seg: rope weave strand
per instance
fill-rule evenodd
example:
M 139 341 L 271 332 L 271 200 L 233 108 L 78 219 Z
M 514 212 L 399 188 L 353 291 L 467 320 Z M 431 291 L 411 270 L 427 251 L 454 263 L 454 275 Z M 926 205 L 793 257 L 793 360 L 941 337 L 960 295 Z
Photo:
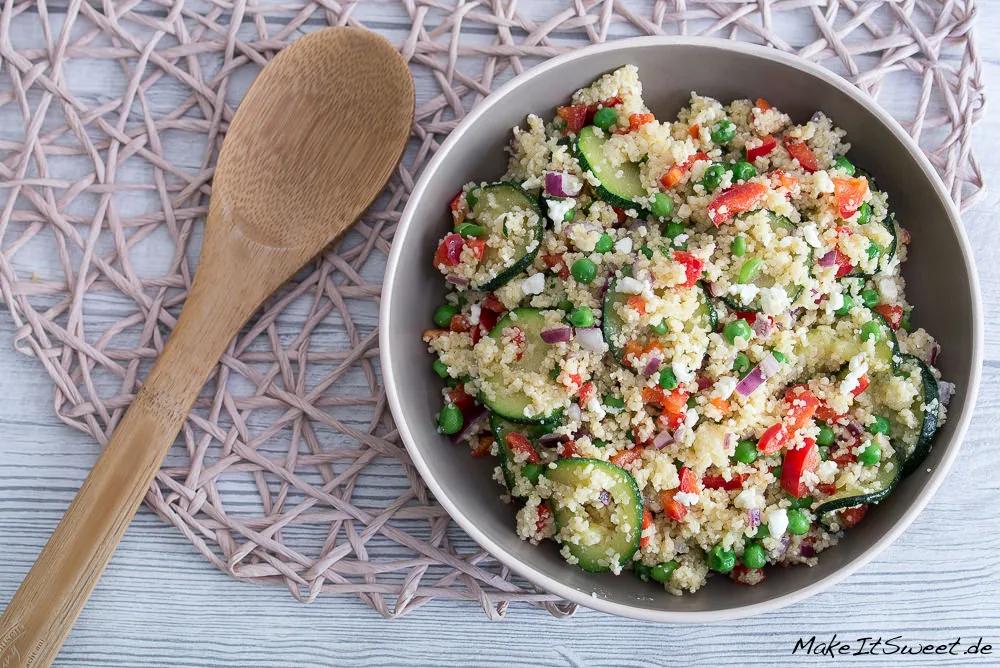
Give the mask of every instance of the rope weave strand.
M 61 421 L 105 444 L 173 326 L 194 272 L 215 158 L 233 112 L 256 72 L 295 37 L 327 25 L 367 26 L 389 37 L 409 63 L 419 89 L 413 135 L 405 157 L 385 191 L 351 233 L 281 289 L 233 342 L 208 382 L 145 501 L 217 568 L 240 580 L 284 585 L 301 602 L 324 594 L 357 596 L 387 618 L 411 612 L 435 598 L 474 601 L 493 619 L 505 615 L 512 602 L 543 607 L 556 617 L 572 614 L 574 606 L 532 589 L 475 546 L 430 497 L 393 427 L 378 369 L 377 309 L 382 271 L 399 215 L 420 171 L 458 121 L 495 86 L 546 58 L 595 42 L 646 34 L 712 35 L 769 45 L 826 65 L 881 101 L 919 141 L 959 205 L 966 208 L 982 194 L 982 173 L 971 149 L 971 129 L 985 112 L 980 60 L 971 33 L 975 12 L 972 0 L 616 0 L 409 0 L 248 2 L 241 0 L 137 0 L 97 3 L 0 1 L 0 297 L 10 311 L 15 349 L 38 360 L 54 383 L 53 409 Z

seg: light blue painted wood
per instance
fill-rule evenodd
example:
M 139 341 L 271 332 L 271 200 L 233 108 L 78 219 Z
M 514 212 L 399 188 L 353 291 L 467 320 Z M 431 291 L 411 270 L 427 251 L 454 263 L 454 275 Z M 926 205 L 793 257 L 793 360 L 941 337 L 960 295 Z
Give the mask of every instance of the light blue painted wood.
M 790 655 L 796 639 L 816 634 L 821 637 L 902 636 L 908 642 L 985 638 L 995 646 L 993 657 L 864 658 L 862 665 L 1000 665 L 1000 581 L 996 574 L 1000 544 L 1000 455 L 995 426 L 1000 420 L 1000 311 L 993 307 L 1000 302 L 1000 185 L 993 176 L 1000 173 L 1000 116 L 993 114 L 977 127 L 977 152 L 993 191 L 964 218 L 975 249 L 987 311 L 985 366 L 978 410 L 957 465 L 924 513 L 895 545 L 847 581 L 801 604 L 753 619 L 705 626 L 662 626 L 619 619 L 585 610 L 567 620 L 554 620 L 544 611 L 515 607 L 504 621 L 488 622 L 474 603 L 435 602 L 400 620 L 386 621 L 354 598 L 327 596 L 308 606 L 295 603 L 285 590 L 250 586 L 233 581 L 209 566 L 183 538 L 144 509 L 131 527 L 60 655 L 60 666 L 392 666 L 705 664 L 797 665 L 808 661 Z M 0 601 L 8 601 L 97 456 L 92 440 L 58 423 L 51 413 L 51 386 L 34 361 L 15 354 L 9 345 L 10 318 L 0 316 L 0 498 Z M 990 37 L 1000 34 L 1000 0 L 982 0 L 978 28 L 988 91 L 1000 91 L 1000 44 Z

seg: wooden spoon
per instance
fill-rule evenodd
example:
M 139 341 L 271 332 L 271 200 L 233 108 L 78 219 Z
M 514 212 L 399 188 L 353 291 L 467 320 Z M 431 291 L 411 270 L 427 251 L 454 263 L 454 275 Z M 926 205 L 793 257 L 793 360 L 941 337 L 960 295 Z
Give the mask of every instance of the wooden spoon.
M 381 190 L 401 156 L 413 118 L 414 88 L 406 65 L 389 43 L 374 33 L 352 28 L 333 28 L 308 34 L 280 53 L 258 76 L 232 120 L 216 168 L 201 260 L 183 311 L 163 352 L 63 518 L 0 619 L 0 666 L 48 666 L 54 659 L 140 503 L 206 379 L 232 339 L 265 298 L 354 223 Z

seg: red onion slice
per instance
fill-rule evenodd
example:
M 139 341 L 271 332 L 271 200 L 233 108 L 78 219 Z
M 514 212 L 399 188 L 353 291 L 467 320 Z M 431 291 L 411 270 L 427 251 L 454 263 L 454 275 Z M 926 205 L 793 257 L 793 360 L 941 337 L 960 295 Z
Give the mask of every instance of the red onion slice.
M 825 267 L 830 267 L 836 265 L 836 250 L 831 250 L 820 258 L 816 263 L 818 266 Z
M 540 336 L 545 343 L 551 344 L 567 342 L 572 339 L 572 328 L 568 326 L 560 326 L 540 331 Z
M 556 445 L 563 440 L 563 435 L 555 433 L 548 433 L 539 437 L 538 440 L 539 445 L 542 445 L 547 447 Z
M 755 529 L 759 527 L 761 522 L 761 510 L 756 508 L 752 508 L 747 511 L 747 524 L 750 529 Z
M 660 357 L 653 355 L 648 360 L 643 370 L 643 374 L 646 376 L 650 376 L 657 372 L 661 368 L 662 361 Z
M 576 331 L 576 340 L 582 348 L 588 351 L 598 353 L 604 352 L 606 347 L 601 330 L 595 327 L 589 328 L 581 328 Z
M 463 277 L 448 274 L 445 279 L 447 283 L 460 287 L 465 286 L 469 284 L 470 280 Z
M 947 407 L 955 390 L 955 384 L 947 381 L 938 381 L 938 399 L 941 404 Z
M 578 194 L 582 187 L 582 182 L 572 175 L 565 172 L 546 172 L 545 177 L 545 185 L 544 187 L 546 194 L 556 197 L 572 197 Z
M 655 449 L 661 449 L 674 441 L 674 437 L 668 430 L 663 430 L 655 435 L 653 439 L 652 444 Z
M 485 422 L 488 415 L 486 408 L 480 405 L 476 405 L 471 409 L 472 413 L 467 418 L 461 431 L 451 437 L 451 441 L 456 444 L 463 441 L 473 434 L 479 433 L 485 425 Z
M 780 362 L 769 352 L 747 375 L 742 378 L 736 386 L 735 391 L 745 397 L 751 394 L 770 377 L 780 370 Z
M 932 346 L 930 352 L 929 359 L 931 366 L 936 365 L 936 362 L 941 352 L 941 346 L 935 341 Z
M 767 337 L 773 329 L 773 323 L 771 318 L 762 314 L 758 314 L 755 318 L 752 327 L 753 332 L 760 337 Z
M 602 506 L 606 506 L 610 505 L 612 499 L 609 491 L 603 488 L 598 495 L 598 501 Z

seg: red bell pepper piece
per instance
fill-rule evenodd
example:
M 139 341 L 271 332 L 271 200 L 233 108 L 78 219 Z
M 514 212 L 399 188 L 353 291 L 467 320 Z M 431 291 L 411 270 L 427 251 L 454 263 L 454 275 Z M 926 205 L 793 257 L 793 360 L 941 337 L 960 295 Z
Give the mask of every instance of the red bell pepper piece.
M 749 182 L 731 186 L 715 197 L 708 206 L 708 215 L 710 220 L 716 227 L 742 213 L 753 210 L 761 204 L 767 192 L 767 187 L 760 182 Z
M 778 452 L 784 444 L 787 438 L 787 434 L 783 423 L 778 422 L 765 430 L 761 436 L 757 445 L 758 449 L 762 454 L 769 455 Z
M 803 446 L 786 452 L 783 459 L 781 477 L 781 486 L 788 493 L 797 498 L 803 498 L 807 492 L 806 485 L 802 479 L 805 472 L 813 470 L 818 466 L 820 459 L 819 453 L 814 439 L 805 437 Z
M 759 146 L 746 149 L 746 155 L 747 161 L 753 163 L 756 158 L 769 154 L 777 146 L 777 142 L 773 136 L 769 135 L 766 135 L 760 138 L 764 142 Z
M 621 451 L 617 453 L 610 458 L 610 462 L 615 465 L 624 468 L 641 458 L 643 448 L 639 447 L 634 447 L 634 448 Z
M 562 279 L 568 279 L 570 275 L 570 270 L 566 263 L 562 254 L 558 253 L 546 253 L 541 256 L 544 263 L 549 270 L 555 272 Z
M 852 390 L 852 394 L 856 397 L 863 393 L 869 386 L 870 380 L 867 375 L 862 375 L 858 380 L 856 387 Z
M 851 528 L 857 525 L 865 516 L 869 507 L 869 504 L 860 504 L 862 505 L 847 508 L 841 511 L 839 523 L 842 528 Z
M 515 432 L 509 432 L 505 438 L 506 442 L 512 453 L 519 453 L 526 456 L 525 461 L 531 463 L 540 463 L 540 458 L 536 450 L 527 437 L 522 434 Z
M 804 142 L 797 140 L 787 138 L 783 140 L 784 146 L 792 158 L 796 159 L 804 170 L 810 173 L 820 170 L 818 160 L 810 147 Z
M 569 105 L 556 108 L 557 115 L 565 121 L 566 125 L 566 131 L 570 133 L 577 133 L 586 125 L 589 112 L 588 105 Z
M 789 433 L 793 434 L 806 425 L 816 412 L 820 402 L 812 392 L 803 386 L 795 386 L 787 390 L 785 394 L 785 401 L 790 405 L 787 412 L 786 425 Z
M 654 115 L 650 113 L 634 113 L 629 116 L 629 131 L 633 132 L 639 129 L 641 126 L 654 120 Z
M 734 474 L 730 480 L 726 480 L 723 476 L 716 474 L 705 474 L 702 479 L 702 483 L 706 489 L 721 489 L 729 491 L 733 491 L 741 489 L 749 474 Z
M 577 452 L 575 440 L 571 440 L 563 441 L 560 445 L 561 451 L 560 456 L 563 458 L 569 458 L 574 456 Z
M 859 209 L 868 190 L 867 178 L 862 177 L 855 178 L 833 178 L 834 188 L 834 194 L 841 217 L 846 219 L 851 217 Z
M 698 479 L 696 473 L 688 467 L 682 466 L 678 472 L 679 478 L 680 479 L 679 490 L 686 493 L 698 493 L 699 491 Z
M 677 521 L 682 521 L 685 517 L 688 511 L 687 507 L 675 499 L 674 496 L 680 490 L 668 490 L 660 492 L 660 500 L 665 514 L 671 519 Z
M 650 536 L 645 535 L 645 531 L 652 523 L 653 519 L 652 512 L 645 508 L 643 510 L 641 529 L 642 529 L 642 533 L 640 539 L 640 549 L 645 549 L 648 545 L 650 541 Z
M 700 278 L 702 273 L 703 265 L 703 261 L 687 251 L 674 251 L 673 256 L 675 261 L 684 265 L 686 280 L 682 287 L 693 287 Z
M 578 398 L 580 406 L 585 406 L 593 395 L 595 391 L 595 387 L 593 383 L 589 381 L 581 386 L 578 394 Z
M 881 304 L 874 307 L 874 311 L 882 316 L 889 324 L 893 330 L 897 330 L 901 324 L 903 316 L 903 308 L 897 305 Z
M 854 269 L 853 265 L 849 257 L 838 249 L 834 249 L 834 261 L 837 267 L 836 278 L 841 278 L 851 273 Z
M 538 505 L 536 527 L 537 532 L 541 533 L 546 529 L 552 518 L 552 514 L 548 504 L 543 501 Z

